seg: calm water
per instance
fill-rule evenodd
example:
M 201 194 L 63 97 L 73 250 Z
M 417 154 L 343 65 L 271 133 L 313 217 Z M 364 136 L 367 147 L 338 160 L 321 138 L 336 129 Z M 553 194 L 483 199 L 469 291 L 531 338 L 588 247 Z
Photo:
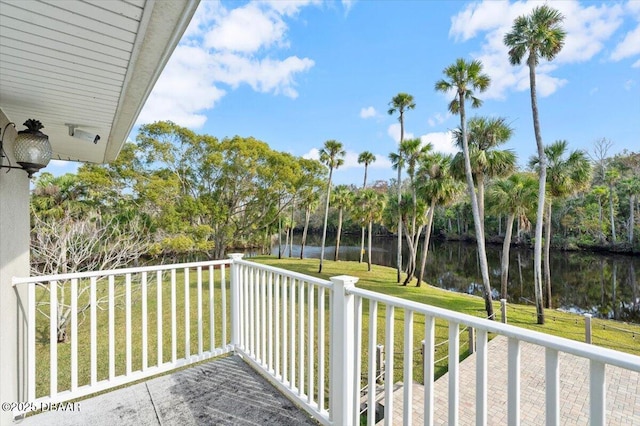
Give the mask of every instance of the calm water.
M 552 307 L 583 313 L 589 312 L 595 316 L 640 323 L 640 256 L 551 251 Z M 453 242 L 433 242 L 429 251 L 425 276 L 426 283 L 458 292 L 481 295 L 482 287 L 475 243 Z M 508 292 L 510 302 L 526 303 L 534 300 L 533 279 L 533 250 L 513 247 L 510 251 L 510 264 Z M 395 267 L 396 240 L 392 238 L 373 238 L 372 263 Z M 487 245 L 487 253 L 494 299 L 499 298 L 501 245 Z M 360 236 L 348 235 L 341 238 L 340 259 L 355 261 L 359 260 Z M 304 255 L 308 258 L 320 258 L 320 235 L 309 235 Z M 333 260 L 335 249 L 335 236 L 328 235 L 324 259 Z M 295 235 L 292 256 L 300 257 L 300 235 Z M 279 249 L 276 245 L 271 253 L 277 255 Z M 283 256 L 289 256 L 288 250 L 283 250 Z M 402 253 L 405 260 L 408 253 Z

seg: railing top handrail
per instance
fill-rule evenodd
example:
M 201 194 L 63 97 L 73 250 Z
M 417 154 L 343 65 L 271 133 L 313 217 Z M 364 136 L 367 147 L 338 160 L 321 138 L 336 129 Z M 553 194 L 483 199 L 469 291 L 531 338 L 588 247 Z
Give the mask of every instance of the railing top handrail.
M 30 284 L 48 281 L 57 281 L 105 276 L 131 274 L 136 273 L 162 271 L 166 270 L 210 266 L 223 265 L 232 263 L 232 259 L 223 259 L 219 260 L 212 260 L 197 262 L 182 263 L 178 264 L 160 265 L 138 267 L 106 270 L 79 272 L 75 273 L 58 274 L 24 277 L 13 277 L 12 282 L 13 286 L 20 284 Z
M 328 288 L 332 288 L 332 284 L 331 281 L 292 271 L 285 269 L 263 264 L 258 263 L 242 259 L 243 260 L 236 260 L 235 262 L 242 265 L 251 266 L 255 268 L 280 274 L 295 278 L 304 281 L 323 287 Z
M 451 322 L 462 324 L 526 342 L 597 361 L 638 372 L 640 372 L 640 356 L 638 356 L 580 342 L 514 326 L 445 309 L 391 296 L 356 287 L 347 289 L 348 293 L 366 298 L 397 307 L 408 309 L 415 312 L 447 320 Z

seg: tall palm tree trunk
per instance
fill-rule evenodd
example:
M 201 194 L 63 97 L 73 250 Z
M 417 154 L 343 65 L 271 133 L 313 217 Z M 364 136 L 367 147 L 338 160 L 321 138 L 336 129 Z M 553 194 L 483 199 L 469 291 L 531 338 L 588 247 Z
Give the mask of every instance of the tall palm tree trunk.
M 305 223 L 302 236 L 301 244 L 300 259 L 303 259 L 303 255 L 304 249 L 306 242 L 308 228 L 310 217 L 310 209 L 308 206 L 305 210 Z
M 401 282 L 402 256 L 402 228 L 403 224 L 402 220 L 402 216 L 400 212 L 401 196 L 401 164 L 398 164 L 398 176 L 397 189 L 398 209 L 397 242 L 397 256 L 396 260 L 397 264 L 397 283 Z M 402 142 L 402 136 L 401 139 Z
M 488 265 L 485 247 L 485 243 L 478 205 L 478 202 L 475 191 L 470 160 L 468 143 L 466 129 L 466 117 L 464 105 L 464 97 L 460 93 L 459 98 L 461 126 L 463 137 L 463 152 L 465 159 L 465 173 L 471 201 L 472 213 L 473 214 L 481 273 L 483 282 L 485 306 L 488 318 L 494 319 L 490 281 L 488 271 Z
M 364 252 L 365 236 L 365 226 L 362 226 L 361 229 L 361 242 L 359 259 L 359 263 L 362 263 L 363 261 Z
M 538 324 L 545 324 L 544 311 L 542 297 L 542 242 L 543 238 L 542 233 L 543 229 L 544 205 L 546 189 L 547 161 L 543 143 L 541 135 L 537 103 L 535 69 L 535 58 L 531 54 L 528 59 L 530 83 L 530 91 L 532 110 L 534 129 L 538 153 L 539 163 L 539 178 L 538 201 L 536 220 L 534 251 L 534 289 Z
M 372 246 L 372 225 L 373 221 L 369 221 L 368 228 L 368 271 L 371 271 L 372 265 L 372 256 L 371 252 Z
M 551 308 L 551 295 L 552 297 L 551 288 L 550 263 L 550 254 L 551 232 L 552 225 L 551 221 L 552 205 L 552 201 L 553 200 L 549 199 L 546 213 L 545 224 L 545 231 L 544 258 L 545 256 L 544 265 L 545 263 L 544 271 L 545 277 L 544 275 L 546 293 L 545 308 Z
M 359 259 L 359 263 L 363 262 L 364 249 L 365 239 L 365 226 L 364 224 L 361 228 L 361 246 Z M 366 189 L 367 176 L 368 168 L 368 163 L 366 162 L 365 161 L 364 178 L 362 190 Z
M 294 226 L 294 216 L 295 198 L 295 194 L 292 201 L 291 212 L 291 230 L 290 228 L 291 237 L 289 243 L 289 257 L 291 258 L 293 255 L 293 246 Z
M 338 261 L 339 256 L 340 240 L 341 238 L 342 224 L 343 208 L 340 208 L 339 211 L 338 228 L 337 233 L 336 244 L 336 248 L 334 256 L 334 261 Z
M 327 226 L 328 220 L 329 205 L 331 189 L 332 174 L 333 168 L 330 168 L 327 190 L 326 200 L 325 207 L 325 214 L 324 219 L 323 232 L 321 246 L 320 260 L 318 273 L 322 273 L 322 268 L 323 264 L 326 239 Z
M 427 225 L 424 238 L 422 255 L 421 260 L 420 273 L 419 271 L 416 287 L 420 287 L 423 280 L 425 271 L 429 245 L 432 228 L 434 212 L 435 208 L 435 200 L 432 200 L 431 205 L 429 209 L 427 220 Z
M 483 237 L 485 236 L 485 199 L 485 179 L 483 173 L 476 173 L 477 192 L 478 202 L 478 207 Z
M 278 216 L 278 259 L 282 259 L 282 219 L 280 214 Z M 278 207 L 280 213 L 280 201 L 280 200 L 278 200 Z
M 501 265 L 501 298 L 506 300 L 508 291 L 507 290 L 508 281 L 509 265 L 509 260 L 511 240 L 513 228 L 513 224 L 515 219 L 515 213 L 510 213 L 507 218 L 507 222 L 503 244 L 502 256 Z
M 291 228 L 290 226 L 287 226 L 285 230 L 286 235 L 285 242 L 285 253 L 289 246 L 289 240 Z
M 416 265 L 417 249 L 417 244 L 418 240 L 414 240 L 409 229 L 405 229 L 405 236 L 407 243 L 407 247 L 409 252 L 409 256 L 407 260 L 406 274 L 407 274 L 404 281 L 402 282 L 405 287 L 413 278 L 415 274 Z
M 409 262 L 410 266 L 407 270 L 407 276 L 403 284 L 406 285 L 414 278 L 417 264 L 417 250 L 419 242 L 420 231 L 416 232 L 417 214 L 417 195 L 413 175 L 411 179 L 412 197 L 412 213 L 410 234 L 407 239 L 408 239 L 410 248 L 410 257 Z

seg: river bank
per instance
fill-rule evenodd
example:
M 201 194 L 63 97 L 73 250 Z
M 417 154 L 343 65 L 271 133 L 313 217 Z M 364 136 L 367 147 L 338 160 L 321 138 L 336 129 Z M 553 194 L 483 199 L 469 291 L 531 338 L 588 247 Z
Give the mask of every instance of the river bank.
M 550 262 L 552 289 L 552 307 L 578 313 L 588 313 L 596 317 L 621 320 L 640 324 L 640 262 L 640 256 L 574 251 L 552 250 Z M 444 289 L 481 296 L 482 289 L 475 242 L 459 241 L 445 241 L 435 239 L 430 246 L 424 278 L 433 285 Z M 510 251 L 508 290 L 508 302 L 521 303 L 535 299 L 533 283 L 533 250 L 526 246 L 515 246 Z M 373 237 L 371 257 L 374 264 L 395 268 L 397 244 L 395 237 Z M 502 246 L 498 244 L 486 244 L 494 300 L 499 298 L 497 291 L 500 281 Z M 339 254 L 339 260 L 356 261 L 360 260 L 360 235 L 346 235 L 342 238 Z M 320 258 L 321 236 L 313 234 L 309 236 L 303 254 L 305 258 Z M 293 248 L 282 248 L 281 257 L 292 257 L 300 258 L 299 236 L 295 236 Z M 335 235 L 328 234 L 324 259 L 334 259 L 335 249 Z M 409 254 L 405 247 L 402 254 L 405 264 Z M 278 256 L 277 246 L 273 246 L 271 254 Z

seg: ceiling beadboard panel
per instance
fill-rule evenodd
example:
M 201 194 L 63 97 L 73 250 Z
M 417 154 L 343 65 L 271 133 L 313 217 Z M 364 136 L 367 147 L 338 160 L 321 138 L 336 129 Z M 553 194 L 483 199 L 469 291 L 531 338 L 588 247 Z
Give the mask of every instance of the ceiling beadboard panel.
M 36 118 L 45 125 L 43 132 L 49 135 L 55 158 L 86 160 L 99 163 L 103 157 L 108 133 L 118 104 L 143 11 L 141 7 L 117 0 L 94 2 L 83 2 L 67 0 L 50 1 L 10 1 L 0 7 L 0 84 L 1 102 L 6 114 L 17 123 L 18 130 L 27 118 Z M 65 123 L 77 124 L 85 131 L 100 134 L 104 142 L 93 147 L 85 141 L 70 137 Z
M 18 130 L 23 130 L 22 123 L 30 118 L 39 119 L 44 126 L 43 132 L 49 135 L 55 158 L 93 162 L 101 162 L 118 152 L 136 117 L 152 87 L 196 9 L 199 0 L 173 0 L 169 2 L 152 0 L 0 0 L 0 108 L 15 123 Z M 100 142 L 95 144 L 69 136 L 68 122 L 82 130 L 100 135 Z M 130 90 L 142 84 L 146 90 Z

